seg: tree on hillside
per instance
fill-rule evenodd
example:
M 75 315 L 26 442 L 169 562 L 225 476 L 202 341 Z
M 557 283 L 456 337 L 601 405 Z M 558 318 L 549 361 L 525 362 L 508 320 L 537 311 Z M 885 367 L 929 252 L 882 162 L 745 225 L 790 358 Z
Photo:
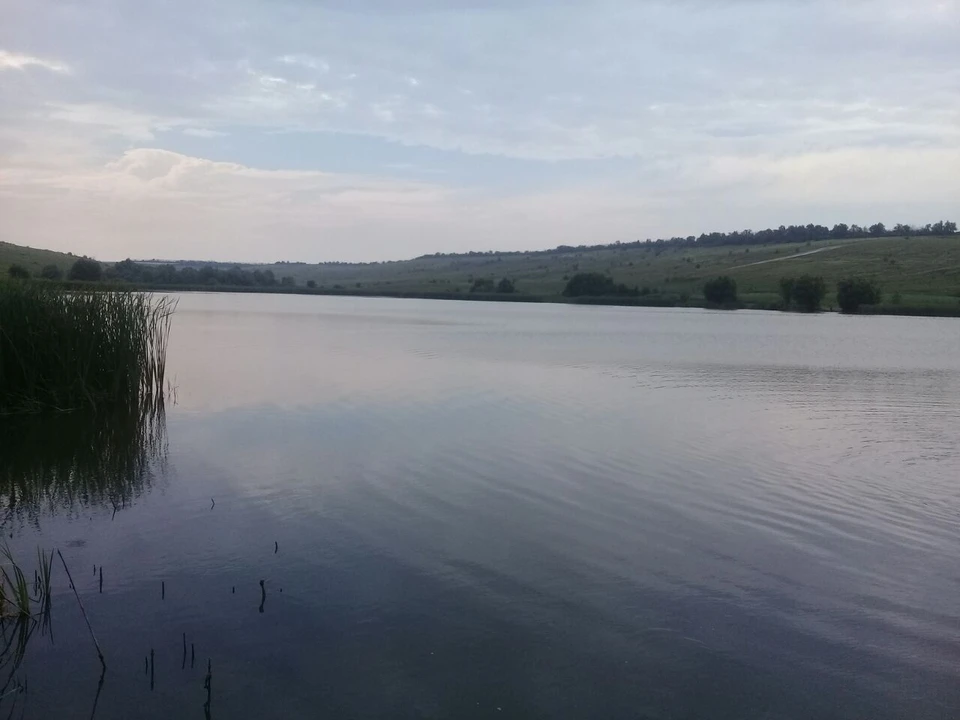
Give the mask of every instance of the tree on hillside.
M 885 235 L 887 231 L 885 225 L 881 222 L 870 226 L 869 231 L 870 235 L 876 237 L 881 237 Z
M 847 278 L 838 282 L 837 291 L 837 303 L 843 313 L 856 313 L 862 305 L 872 305 L 880 303 L 882 296 L 879 286 L 870 280 L 863 278 Z
M 576 274 L 570 278 L 562 294 L 567 297 L 591 296 L 596 297 L 633 296 L 639 295 L 639 291 L 635 288 L 632 289 L 621 283 L 615 283 L 612 277 L 602 273 L 590 272 Z
M 728 276 L 720 276 L 706 282 L 703 289 L 703 293 L 707 302 L 714 305 L 723 306 L 727 306 L 736 303 L 738 298 L 736 281 Z
M 792 303 L 795 283 L 795 278 L 789 277 L 783 277 L 779 282 L 779 288 L 784 310 L 789 309 Z
M 512 280 L 505 277 L 499 281 L 496 287 L 496 293 L 515 293 L 515 286 Z
M 474 281 L 470 289 L 470 293 L 491 293 L 495 291 L 495 285 L 492 278 L 476 278 Z
M 10 278 L 17 279 L 30 279 L 30 273 L 24 266 L 17 264 L 13 264 L 8 269 L 8 274 Z
M 57 265 L 49 264 L 42 268 L 40 275 L 43 278 L 49 280 L 61 280 L 63 277 L 63 272 Z
M 90 258 L 83 257 L 75 261 L 68 274 L 68 280 L 89 281 L 97 281 L 101 280 L 103 273 L 100 263 Z
M 804 275 L 794 280 L 793 287 L 792 298 L 795 305 L 801 310 L 805 312 L 818 312 L 821 308 L 822 302 L 826 292 L 826 287 L 823 278 Z

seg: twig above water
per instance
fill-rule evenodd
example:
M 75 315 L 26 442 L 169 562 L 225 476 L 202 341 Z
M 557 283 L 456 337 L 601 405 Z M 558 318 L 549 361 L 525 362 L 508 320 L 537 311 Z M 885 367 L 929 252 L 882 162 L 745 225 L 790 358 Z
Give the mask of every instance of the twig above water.
M 69 569 L 62 554 L 58 548 L 57 553 L 60 558 L 78 603 L 80 609 L 93 641 L 101 664 L 104 670 L 106 669 L 105 659 L 95 635 L 95 634 L 84 608 L 75 584 L 72 579 Z

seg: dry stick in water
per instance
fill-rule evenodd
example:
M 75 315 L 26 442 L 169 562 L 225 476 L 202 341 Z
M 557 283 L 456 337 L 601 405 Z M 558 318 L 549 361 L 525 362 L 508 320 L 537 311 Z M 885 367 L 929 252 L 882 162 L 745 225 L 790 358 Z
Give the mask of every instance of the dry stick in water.
M 162 588 L 161 600 L 165 599 L 165 581 L 162 581 L 161 590 Z
M 67 575 L 72 588 L 96 649 L 100 661 L 103 669 L 107 669 L 104 657 L 90 622 L 83 606 L 75 584 L 72 579 L 69 569 L 62 554 L 59 549 L 57 551 Z
M 204 707 L 206 716 L 209 717 L 211 703 L 212 681 L 212 661 L 208 658 L 208 668 L 204 683 L 204 687 L 207 692 L 207 697 Z

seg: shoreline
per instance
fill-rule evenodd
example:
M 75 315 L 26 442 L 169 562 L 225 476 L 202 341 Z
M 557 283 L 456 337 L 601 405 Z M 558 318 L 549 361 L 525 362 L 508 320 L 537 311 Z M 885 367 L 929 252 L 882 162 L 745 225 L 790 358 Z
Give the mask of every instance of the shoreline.
M 479 293 L 415 291 L 365 291 L 359 290 L 294 287 L 267 288 L 260 286 L 153 285 L 143 286 L 120 283 L 63 283 L 76 289 L 89 288 L 93 285 L 105 290 L 127 290 L 147 292 L 208 292 L 349 297 L 443 300 L 455 300 L 471 302 L 538 303 L 624 307 L 679 308 L 695 308 L 733 311 L 742 309 L 776 312 L 786 312 L 770 303 L 742 301 L 734 307 L 715 307 L 701 300 L 691 299 L 683 303 L 668 296 L 651 295 L 639 297 L 625 297 L 583 296 L 574 298 L 552 295 L 534 295 L 518 293 Z M 854 315 L 918 317 L 960 317 L 960 301 L 956 307 L 931 305 L 927 306 L 864 306 Z M 831 313 L 842 314 L 835 310 L 825 309 L 813 314 Z

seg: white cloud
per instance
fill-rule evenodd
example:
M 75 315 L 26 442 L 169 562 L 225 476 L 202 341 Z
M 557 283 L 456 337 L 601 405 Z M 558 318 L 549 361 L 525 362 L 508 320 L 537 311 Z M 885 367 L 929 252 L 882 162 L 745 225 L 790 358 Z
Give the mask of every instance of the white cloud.
M 227 260 L 370 260 L 405 257 L 438 251 L 531 248 L 697 233 L 703 230 L 774 226 L 784 222 L 915 222 L 948 215 L 960 193 L 960 181 L 952 170 L 960 164 L 960 152 L 887 150 L 878 154 L 857 150 L 744 160 L 734 156 L 685 165 L 659 185 L 599 186 L 587 183 L 574 188 L 513 193 L 455 190 L 437 184 L 314 171 L 265 170 L 227 162 L 217 162 L 157 149 L 135 149 L 103 164 L 84 162 L 69 168 L 14 167 L 0 175 L 0 239 L 116 259 L 126 257 L 215 257 Z M 859 197 L 850 198 L 849 187 L 855 187 Z
M 227 135 L 227 133 L 206 128 L 198 128 L 188 127 L 181 132 L 185 135 L 202 138 L 209 138 L 222 137 Z
M 32 66 L 39 67 L 53 72 L 67 74 L 71 73 L 70 67 L 63 63 L 57 61 L 40 58 L 30 55 L 10 52 L 0 49 L 0 71 L 9 70 L 24 70 Z
M 86 14 L 55 0 L 34 0 L 0 27 L 0 46 L 17 37 L 18 53 L 0 51 L 0 159 L 4 167 L 2 196 L 5 238 L 110 256 L 119 254 L 361 259 L 467 248 L 548 246 L 796 222 L 923 221 L 955 212 L 960 170 L 960 47 L 956 42 L 960 3 L 941 0 L 671 2 L 667 0 L 585 2 L 410 0 L 399 13 L 388 1 L 292 0 L 280 12 L 273 3 L 239 0 L 228 8 L 173 0 L 160 12 L 148 2 L 119 13 L 111 1 Z M 232 141 L 216 145 L 234 164 L 219 164 L 137 146 L 183 151 L 186 137 L 216 138 L 225 133 Z M 436 168 L 437 185 L 413 185 L 359 175 L 389 168 L 399 175 L 419 175 L 417 168 Z M 250 168 L 293 164 L 314 169 L 308 175 Z M 320 171 L 332 166 L 348 171 L 338 176 Z M 126 243 L 144 250 L 124 254 Z M 187 253 L 193 241 L 203 252 Z

